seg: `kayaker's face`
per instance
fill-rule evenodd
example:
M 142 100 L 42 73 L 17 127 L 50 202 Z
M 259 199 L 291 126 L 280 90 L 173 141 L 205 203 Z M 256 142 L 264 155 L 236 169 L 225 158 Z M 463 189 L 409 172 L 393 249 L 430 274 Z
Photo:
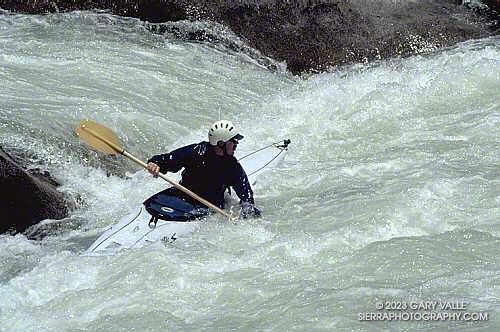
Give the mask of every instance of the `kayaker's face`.
M 238 141 L 235 139 L 231 139 L 225 143 L 226 145 L 226 151 L 227 155 L 233 156 L 238 144 Z

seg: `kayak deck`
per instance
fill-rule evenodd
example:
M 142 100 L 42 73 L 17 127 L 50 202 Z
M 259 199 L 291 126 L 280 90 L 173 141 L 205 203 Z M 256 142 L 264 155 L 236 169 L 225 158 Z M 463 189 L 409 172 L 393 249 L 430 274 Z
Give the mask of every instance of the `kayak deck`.
M 188 222 L 178 221 L 172 221 L 159 219 L 154 223 L 151 222 L 152 215 L 148 213 L 144 207 L 140 207 L 138 210 L 124 217 L 116 224 L 108 228 L 90 247 L 86 254 L 109 251 L 114 252 L 126 248 L 135 248 L 144 246 L 147 242 L 155 242 L 159 241 L 168 242 L 176 241 L 177 237 L 191 233 L 199 227 L 199 221 L 192 221 Z

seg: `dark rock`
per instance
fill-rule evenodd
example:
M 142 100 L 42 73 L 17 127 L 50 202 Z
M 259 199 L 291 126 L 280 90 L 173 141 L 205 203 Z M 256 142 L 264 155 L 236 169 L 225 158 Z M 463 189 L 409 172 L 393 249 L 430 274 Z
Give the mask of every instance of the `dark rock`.
M 481 2 L 473 1 L 464 1 L 464 6 L 471 10 L 476 12 L 477 14 L 487 18 L 489 27 L 490 25 L 490 30 L 497 34 L 500 29 L 500 0 L 482 0 Z
M 105 9 L 117 15 L 136 17 L 153 23 L 169 21 L 206 19 L 225 24 L 249 44 L 264 55 L 286 63 L 290 72 L 321 71 L 332 66 L 399 56 L 406 56 L 448 46 L 468 39 L 485 37 L 497 31 L 499 0 L 484 0 L 488 7 L 476 10 L 468 10 L 458 0 L 431 0 L 409 1 L 377 0 L 320 0 L 314 1 L 294 0 L 241 0 L 237 1 L 207 0 L 123 0 L 119 1 L 101 0 L 72 1 L 68 0 L 17 0 L 0 0 L 0 8 L 27 13 L 44 13 L 58 11 L 97 9 Z M 214 39 L 209 33 L 200 32 L 189 34 L 196 40 Z M 480 13 L 482 18 L 474 14 Z
M 8 231 L 15 232 L 21 232 L 42 220 L 47 219 L 61 219 L 67 216 L 68 212 L 68 208 L 63 194 L 55 189 L 57 182 L 51 178 L 47 172 L 34 171 L 34 175 L 24 169 L 8 154 L 0 146 L 0 214 L 1 218 L 0 229 L 0 234 Z
M 353 0 L 349 1 L 271 1 L 268 5 L 252 6 L 245 4 L 223 8 L 218 19 L 228 25 L 238 34 L 245 37 L 251 45 L 272 58 L 286 61 L 290 71 L 297 73 L 305 71 L 320 71 L 332 66 L 380 59 L 397 56 L 406 56 L 454 44 L 468 39 L 482 37 L 488 34 L 485 28 L 479 22 L 471 23 L 470 13 L 452 1 L 395 1 L 378 0 L 372 1 Z

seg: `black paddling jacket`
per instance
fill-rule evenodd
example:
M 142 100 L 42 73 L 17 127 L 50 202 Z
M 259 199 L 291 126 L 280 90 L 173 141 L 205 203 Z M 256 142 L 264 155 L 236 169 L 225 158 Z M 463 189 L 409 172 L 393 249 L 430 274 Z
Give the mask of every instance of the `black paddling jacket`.
M 169 153 L 154 156 L 147 162 L 152 162 L 158 165 L 162 173 L 171 172 L 177 172 L 183 167 L 181 184 L 192 191 L 219 207 L 224 209 L 224 192 L 228 187 L 232 187 L 242 202 L 246 202 L 254 204 L 253 192 L 247 176 L 241 165 L 234 156 L 217 156 L 214 151 L 212 146 L 207 142 L 202 142 L 177 149 Z

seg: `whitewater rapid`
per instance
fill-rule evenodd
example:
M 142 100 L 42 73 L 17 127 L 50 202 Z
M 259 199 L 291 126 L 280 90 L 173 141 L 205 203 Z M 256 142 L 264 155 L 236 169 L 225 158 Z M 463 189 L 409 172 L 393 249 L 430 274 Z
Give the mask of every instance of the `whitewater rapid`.
M 293 77 L 283 71 L 269 71 L 256 59 L 205 43 L 188 43 L 169 36 L 151 34 L 140 21 L 87 12 L 41 16 L 0 15 L 0 145 L 8 150 L 23 151 L 33 165 L 49 171 L 62 185 L 59 189 L 74 199 L 77 207 L 62 221 L 44 221 L 39 228 L 49 236 L 35 242 L 22 235 L 0 235 L 0 331 L 35 331 L 294 330 L 320 330 L 395 331 L 404 329 L 497 331 L 500 326 L 499 218 L 500 214 L 500 38 L 471 41 L 432 54 L 351 66 L 301 78 Z M 146 177 L 129 179 L 123 174 L 139 170 L 127 160 L 106 158 L 84 147 L 73 132 L 82 118 L 90 118 L 114 129 L 130 152 L 142 158 L 205 139 L 207 127 L 221 117 L 237 123 L 245 137 L 239 147 L 240 155 L 283 138 L 291 138 L 292 147 L 282 163 L 262 176 L 254 188 L 257 204 L 263 211 L 263 218 L 232 224 L 215 215 L 190 236 L 168 245 L 158 243 L 112 256 L 88 257 L 80 255 L 104 229 L 166 185 L 159 180 Z M 358 313 L 376 312 L 375 304 L 379 302 L 466 301 L 468 312 L 488 312 L 488 321 L 404 321 L 360 322 Z

